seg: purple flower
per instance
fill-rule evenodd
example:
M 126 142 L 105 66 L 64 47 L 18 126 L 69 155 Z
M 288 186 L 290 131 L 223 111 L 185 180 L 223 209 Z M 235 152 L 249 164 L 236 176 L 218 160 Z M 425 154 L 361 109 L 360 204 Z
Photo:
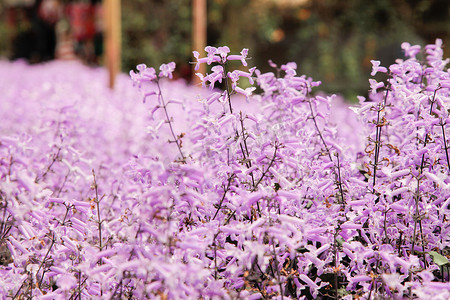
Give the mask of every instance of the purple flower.
M 415 45 L 411 46 L 411 44 L 407 42 L 405 42 L 401 44 L 401 48 L 405 51 L 405 55 L 408 57 L 413 58 L 415 58 L 417 54 L 421 51 L 421 47 L 419 45 Z
M 215 66 L 211 68 L 212 72 L 212 73 L 203 78 L 205 79 L 204 80 L 208 81 L 210 85 L 210 89 L 213 89 L 216 82 L 222 82 L 222 81 L 224 74 L 224 70 L 222 66 L 218 65 Z
M 175 62 L 171 62 L 167 64 L 163 64 L 160 66 L 160 70 L 161 72 L 159 74 L 160 77 L 167 77 L 170 79 L 172 79 L 173 75 L 172 74 L 175 69 L 176 65 Z
M 155 69 L 151 67 L 149 68 L 144 64 L 138 64 L 136 68 L 139 72 L 137 73 L 132 70 L 129 73 L 134 85 L 137 85 L 139 88 L 143 82 L 149 82 L 154 81 L 157 77 Z
M 227 58 L 227 60 L 241 60 L 243 66 L 247 66 L 247 62 L 246 61 L 248 54 L 248 49 L 244 48 L 240 53 L 242 55 L 229 55 Z
M 60 288 L 64 291 L 69 291 L 77 286 L 78 281 L 77 280 L 73 275 L 68 274 L 65 274 L 58 276 L 58 279 L 56 281 L 57 284 L 59 288 Z
M 207 54 L 207 64 L 209 65 L 213 62 L 221 61 L 220 60 L 220 56 L 219 58 L 216 54 L 218 54 L 218 50 L 216 47 L 208 46 L 204 48 Z
M 195 66 L 195 70 L 197 71 L 202 63 L 206 63 L 209 65 L 214 62 L 219 62 L 221 61 L 221 57 L 217 55 L 216 56 L 217 48 L 209 46 L 208 45 L 205 49 L 205 50 L 207 53 L 207 57 L 202 58 L 198 57 L 201 55 L 196 51 L 193 51 L 193 55 L 197 60 L 197 62 Z
M 371 61 L 372 65 L 372 69 L 371 76 L 375 76 L 375 74 L 379 72 L 386 73 L 387 73 L 388 69 L 384 67 L 380 67 L 380 61 L 372 60 Z
M 4 91 L 0 103 L 0 221 L 0 295 L 14 295 L 18 298 L 64 299 L 71 296 L 85 298 L 106 298 L 235 299 L 327 297 L 349 299 L 353 296 L 399 299 L 409 296 L 422 299 L 446 299 L 450 298 L 448 273 L 442 270 L 448 263 L 448 208 L 450 204 L 449 117 L 450 77 L 442 49 L 442 41 L 424 47 L 424 60 L 416 60 L 418 46 L 403 45 L 409 56 L 385 67 L 372 60 L 372 74 L 390 71 L 383 81 L 369 80 L 372 93 L 352 110 L 341 97 L 311 90 L 320 83 L 299 74 L 294 62 L 276 67 L 277 72 L 262 73 L 254 68 L 225 71 L 229 59 L 246 61 L 247 52 L 232 56 L 227 47 L 207 47 L 207 57 L 202 58 L 195 52 L 196 63 L 211 63 L 210 74 L 197 74 L 210 89 L 199 89 L 181 81 L 157 80 L 163 77 L 171 78 L 175 64 L 162 65 L 158 72 L 141 63 L 129 74 L 134 83 L 142 86 L 138 93 L 127 84 L 128 78 L 118 77 L 118 88 L 113 92 L 97 79 L 108 74 L 105 70 L 58 63 L 28 66 L 23 63 L 0 61 L 0 86 Z M 155 95 L 147 111 L 128 98 Z M 232 85 L 221 91 L 217 85 L 225 80 Z M 252 86 L 238 85 L 244 76 Z M 339 291 L 334 289 L 337 278 Z
M 273 68 L 277 69 L 278 68 L 277 64 L 275 64 L 272 60 L 268 60 L 269 67 L 270 66 Z
M 371 92 L 372 94 L 376 94 L 378 89 L 383 88 L 384 86 L 384 82 L 377 82 L 377 81 L 373 79 L 369 79 L 370 86 Z
M 193 51 L 193 55 L 197 60 L 197 62 L 195 66 L 195 71 L 198 71 L 200 67 L 201 62 L 202 63 L 206 63 L 208 59 L 206 58 L 199 58 L 199 52 L 195 51 Z
M 218 47 L 217 49 L 217 53 L 221 56 L 223 64 L 225 62 L 226 62 L 228 53 L 230 53 L 230 51 L 229 47 L 225 46 L 221 47 Z
M 253 73 L 254 72 L 256 68 L 254 67 L 249 69 L 249 72 L 245 72 L 240 70 L 235 70 L 232 72 L 228 72 L 228 77 L 232 82 L 232 87 L 235 88 L 239 79 L 242 77 L 244 77 L 248 78 L 250 84 L 254 84 L 254 81 L 252 77 Z
M 236 87 L 235 90 L 236 92 L 241 94 L 245 96 L 247 101 L 250 96 L 251 96 L 253 91 L 257 89 L 254 87 L 250 87 L 245 89 L 239 88 L 241 87 Z

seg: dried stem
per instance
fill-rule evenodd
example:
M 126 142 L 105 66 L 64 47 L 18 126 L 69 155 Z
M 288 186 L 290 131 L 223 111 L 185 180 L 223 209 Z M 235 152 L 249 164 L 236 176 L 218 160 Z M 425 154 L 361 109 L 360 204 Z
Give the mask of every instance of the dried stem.
M 216 239 L 214 239 L 213 243 L 214 249 L 214 279 L 217 280 L 217 250 Z M 217 236 L 214 237 L 216 238 Z
M 234 174 L 233 174 L 228 178 L 228 182 L 226 187 L 224 188 L 224 192 L 222 197 L 219 203 L 219 205 L 212 219 L 213 220 L 215 219 L 222 206 L 224 200 L 228 191 L 229 191 L 231 184 L 232 181 L 234 177 Z
M 0 198 L 1 202 L 0 202 L 2 210 L 2 218 L 0 226 L 0 240 L 4 240 L 5 239 L 7 234 L 11 228 L 11 226 L 10 225 L 8 229 L 7 226 L 7 220 L 6 216 L 7 208 L 7 204 L 8 204 L 5 197 L 4 196 L 2 191 L 0 189 Z
M 80 300 L 81 300 L 81 292 L 82 290 L 81 285 L 82 287 L 81 278 L 81 271 L 79 271 L 78 274 L 78 296 Z
M 95 201 L 97 209 L 97 215 L 98 219 L 97 224 L 98 222 L 99 241 L 99 248 L 101 252 L 103 248 L 102 241 L 102 222 L 101 218 L 100 211 L 99 203 L 100 201 L 98 193 L 98 186 L 96 180 L 95 172 L 93 168 L 92 170 L 93 178 L 93 187 L 95 191 Z M 101 261 L 100 259 L 100 263 L 101 265 Z
M 70 300 L 74 299 L 73 300 L 77 299 L 77 296 L 78 294 L 81 298 L 81 294 L 79 289 L 76 289 L 72 294 L 70 298 L 68 299 Z M 80 287 L 85 284 L 86 280 L 87 282 L 88 277 L 86 277 L 81 283 L 81 285 L 79 282 L 79 287 Z M 81 299 L 80 297 L 79 299 Z
M 385 124 L 385 116 L 381 117 L 381 112 L 385 110 L 388 95 L 390 90 L 390 86 L 388 86 L 386 90 L 386 93 L 383 100 L 382 104 L 378 106 L 377 111 L 376 131 L 375 146 L 375 152 L 373 168 L 373 189 L 372 193 L 375 194 L 376 176 L 378 165 L 381 146 L 381 136 L 382 128 Z
M 338 225 L 338 227 L 335 231 L 334 236 L 333 234 L 334 239 L 333 246 L 333 262 L 335 270 L 334 282 L 335 290 L 335 299 L 338 299 L 339 281 L 338 275 L 339 269 L 337 255 L 338 252 L 337 237 L 339 233 L 340 227 L 340 225 Z
M 247 144 L 247 137 L 245 134 L 245 127 L 243 123 L 242 111 L 241 113 L 240 111 L 240 123 L 241 127 L 242 141 L 239 146 L 240 146 L 241 151 L 243 158 L 243 160 L 247 168 L 251 168 L 252 164 L 249 158 L 250 155 L 249 152 Z M 224 70 L 224 74 L 223 79 L 225 82 L 225 89 L 228 100 L 229 107 L 230 111 L 230 114 L 233 114 L 233 111 L 231 101 L 231 94 L 232 90 L 230 88 L 228 80 L 228 76 L 224 75 L 226 74 L 226 67 L 225 65 L 223 66 Z M 252 186 L 255 187 L 255 184 L 253 172 L 249 172 L 252 180 Z M 237 128 L 235 131 L 235 138 L 239 138 L 240 134 Z
M 240 145 L 242 153 L 243 151 L 244 158 L 246 162 L 247 168 L 251 168 L 252 166 L 251 160 L 247 158 L 250 156 L 247 144 L 247 137 L 245 134 L 245 128 L 243 123 L 243 119 L 242 112 L 240 112 L 240 118 L 241 130 L 244 147 L 243 148 L 242 143 Z M 252 186 L 255 187 L 255 184 L 253 172 L 250 172 L 250 174 L 252 181 Z M 244 149 L 245 147 L 245 155 L 244 153 Z
M 65 176 L 62 185 L 61 183 L 61 187 L 58 190 L 57 194 L 56 194 L 58 198 L 62 192 L 63 189 L 71 172 L 70 169 Z
M 52 248 L 55 243 L 55 235 L 56 234 L 52 233 L 52 237 L 50 246 L 38 269 L 36 273 L 37 275 L 42 268 L 45 263 L 50 252 Z M 38 287 L 40 288 L 44 277 L 44 273 L 45 273 L 44 271 L 41 277 L 41 278 L 38 283 Z
M 256 183 L 253 188 L 252 191 L 256 191 L 258 186 L 260 183 L 264 178 L 275 161 L 277 156 L 277 150 L 278 150 L 280 146 L 278 143 L 279 142 L 275 142 L 274 148 L 275 146 L 274 153 L 270 162 L 268 166 L 264 171 L 260 178 Z
M 316 130 L 318 134 L 328 156 L 331 162 L 333 162 L 333 161 L 330 149 L 327 144 L 317 123 L 316 117 L 312 106 L 311 99 L 308 99 L 307 101 L 309 105 L 311 116 L 310 118 L 312 119 Z M 340 175 L 340 170 L 338 153 L 337 156 L 337 166 L 335 165 L 332 169 L 335 177 L 335 181 L 337 185 L 340 195 L 342 203 L 344 202 L 344 195 L 342 187 L 342 183 Z M 337 171 L 335 170 L 338 169 Z
M 283 300 L 284 298 L 284 294 L 282 285 L 281 281 L 280 270 L 279 270 L 277 257 L 274 240 L 272 237 L 272 240 L 273 256 L 276 272 L 277 273 L 276 275 L 278 283 L 280 288 L 280 292 L 281 298 Z
M 390 208 L 388 209 L 384 212 L 384 219 L 383 223 L 384 233 L 384 241 L 387 245 L 388 244 L 390 243 L 389 239 L 387 235 L 387 213 L 389 212 Z
M 419 225 L 421 234 L 422 244 L 422 252 L 426 252 L 425 251 L 423 243 L 424 240 L 422 228 L 422 224 L 419 212 L 419 203 L 421 199 L 420 194 L 420 184 L 421 176 L 423 172 L 425 161 L 425 152 L 422 155 L 419 173 L 417 177 L 417 186 L 415 198 L 415 207 L 414 224 L 414 228 L 413 237 L 411 245 L 411 254 L 414 254 L 414 249 L 416 240 L 417 232 L 417 225 Z M 431 102 L 429 114 L 432 115 L 433 108 L 437 91 L 437 88 L 434 92 L 433 97 L 430 101 Z M 429 134 L 425 132 L 424 148 L 427 146 Z M 423 254 L 423 259 L 425 267 L 427 264 L 425 254 Z
M 336 151 L 337 164 L 336 169 L 337 167 L 338 184 L 337 182 L 338 187 L 341 197 L 342 204 L 346 203 L 345 202 L 343 196 L 344 194 L 342 186 L 341 174 L 340 167 L 339 153 L 337 152 Z
M 59 160 L 60 158 L 61 147 L 58 147 L 57 153 L 55 154 L 53 154 L 53 156 L 52 160 L 45 171 L 40 177 L 36 177 L 35 179 L 35 183 L 37 183 L 41 180 L 45 178 L 46 176 L 50 171 L 55 162 Z
M 446 156 L 447 165 L 449 169 L 449 173 L 450 171 L 450 163 L 448 151 L 448 146 L 446 140 L 445 129 L 444 127 L 445 125 L 446 124 L 441 122 L 440 126 L 441 126 L 443 137 L 444 144 L 444 148 Z
M 437 90 L 434 92 L 433 99 L 429 101 L 431 102 L 429 114 L 431 115 L 432 113 L 433 107 L 435 102 L 435 98 Z M 425 157 L 425 153 L 422 154 L 420 169 L 419 174 L 423 174 L 422 173 L 424 166 Z M 427 145 L 428 141 L 428 137 L 429 137 L 427 133 L 426 132 L 424 143 L 424 149 Z
M 159 82 L 159 78 L 156 82 L 159 92 L 158 91 L 158 96 L 162 104 L 162 108 L 164 109 L 165 114 L 167 123 L 168 123 L 173 139 L 176 144 L 183 161 L 187 160 L 186 159 L 181 149 L 181 147 L 182 147 L 178 137 L 175 135 L 174 130 L 172 124 L 171 118 L 169 116 L 167 109 L 167 105 L 164 100 L 160 86 Z

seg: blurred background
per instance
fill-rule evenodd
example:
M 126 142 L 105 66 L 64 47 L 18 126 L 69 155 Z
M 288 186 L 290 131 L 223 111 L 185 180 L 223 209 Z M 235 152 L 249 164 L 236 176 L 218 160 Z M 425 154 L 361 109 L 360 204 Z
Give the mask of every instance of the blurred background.
M 206 0 L 207 44 L 215 46 L 228 45 L 233 52 L 238 52 L 243 48 L 250 48 L 250 66 L 257 66 L 263 71 L 271 70 L 267 62 L 269 58 L 279 65 L 293 60 L 298 65 L 299 73 L 305 74 L 323 82 L 322 91 L 343 94 L 347 99 L 354 100 L 357 95 L 365 95 L 367 91 L 372 59 L 381 60 L 386 67 L 402 55 L 400 44 L 405 41 L 416 44 L 434 43 L 436 38 L 442 38 L 445 46 L 445 56 L 450 58 L 450 0 L 445 0 Z M 32 63 L 37 63 L 54 59 L 78 59 L 90 65 L 100 65 L 104 63 L 104 25 L 102 13 L 104 4 L 101 0 L 82 1 L 44 0 L 0 0 L 0 57 L 13 60 L 23 58 Z M 121 71 L 128 72 L 141 62 L 151 66 L 158 66 L 162 63 L 173 61 L 177 63 L 177 76 L 191 81 L 193 71 L 188 61 L 192 61 L 193 0 L 121 0 Z

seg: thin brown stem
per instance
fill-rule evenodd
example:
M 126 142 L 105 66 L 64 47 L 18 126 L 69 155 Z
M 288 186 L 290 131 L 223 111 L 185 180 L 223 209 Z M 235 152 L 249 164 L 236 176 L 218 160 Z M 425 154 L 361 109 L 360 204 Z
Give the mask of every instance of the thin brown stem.
M 338 186 L 341 197 L 341 201 L 343 205 L 345 202 L 343 197 L 344 193 L 343 191 L 342 184 L 340 168 L 339 154 L 337 151 L 336 155 L 337 161 L 337 168 L 338 182 Z
M 224 200 L 228 191 L 229 191 L 231 184 L 232 181 L 234 177 L 234 174 L 233 174 L 228 178 L 228 182 L 226 187 L 224 188 L 224 192 L 222 197 L 219 203 L 219 205 L 212 219 L 213 220 L 215 219 L 222 206 Z
M 99 248 L 101 252 L 103 248 L 102 241 L 102 223 L 101 219 L 99 203 L 100 201 L 98 193 L 98 186 L 96 180 L 96 178 L 94 169 L 92 170 L 93 178 L 93 187 L 95 191 L 95 201 L 97 208 L 97 214 L 98 222 L 97 220 L 98 225 L 99 239 Z M 100 263 L 101 265 L 101 260 Z
M 441 123 L 440 125 L 442 130 L 444 144 L 444 148 L 446 156 L 447 165 L 449 169 L 449 173 L 450 171 L 450 162 L 449 158 L 447 142 L 446 143 L 445 127 L 444 129 L 445 123 Z
M 162 107 L 164 110 L 166 118 L 166 120 L 169 126 L 173 139 L 176 144 L 183 161 L 187 160 L 186 159 L 181 149 L 181 144 L 178 137 L 176 136 L 173 128 L 171 119 L 169 116 L 167 109 L 167 105 L 164 100 L 160 86 L 159 81 L 160 80 L 156 80 L 156 82 L 159 92 L 158 91 L 158 96 L 161 101 L 162 105 Z
M 36 177 L 35 179 L 35 183 L 37 183 L 41 180 L 45 178 L 46 176 L 50 171 L 55 162 L 60 158 L 61 147 L 58 147 L 57 153 L 55 154 L 53 154 L 53 156 L 52 160 L 44 172 L 40 177 Z
M 420 178 L 423 172 L 425 164 L 425 152 L 422 156 L 419 172 L 419 174 L 417 177 L 417 186 L 415 198 L 415 207 L 414 226 L 413 239 L 411 245 L 411 255 L 413 255 L 415 250 L 414 249 L 416 240 L 417 230 L 417 224 L 422 229 L 421 220 L 419 213 L 419 203 L 421 199 L 420 194 Z M 432 115 L 433 108 L 437 91 L 437 88 L 434 92 L 433 97 L 430 101 L 431 102 L 429 114 Z M 427 146 L 429 134 L 425 132 L 424 148 Z M 423 254 L 424 265 L 427 265 L 425 254 Z M 420 229 L 421 233 L 422 243 L 424 239 L 422 230 Z M 424 245 L 422 244 L 422 249 L 424 253 Z
M 243 122 L 242 112 L 240 112 L 240 120 L 242 136 L 244 147 L 242 147 L 242 143 L 240 144 L 242 153 L 245 150 L 242 148 L 245 148 L 246 153 L 246 157 L 249 158 L 250 156 L 247 144 L 247 137 L 245 134 L 245 128 Z M 255 182 L 253 172 L 250 172 L 250 174 L 252 181 L 252 186 L 255 187 Z M 250 159 L 246 159 L 247 162 L 245 163 L 248 163 L 247 168 L 251 168 L 252 166 L 251 160 Z
M 373 189 L 372 193 L 375 194 L 376 176 L 380 152 L 381 148 L 381 140 L 382 126 L 384 126 L 385 122 L 385 118 L 381 116 L 381 112 L 385 110 L 387 100 L 389 93 L 390 89 L 389 91 L 390 86 L 388 86 L 386 90 L 386 91 L 382 104 L 378 106 L 377 111 L 376 131 L 375 146 L 375 152 L 373 170 Z
M 56 234 L 52 233 L 52 237 L 50 246 L 38 269 L 36 273 L 37 275 L 42 268 L 45 263 L 50 252 L 55 242 L 55 235 Z M 45 272 L 44 271 L 41 277 L 41 278 L 38 283 L 38 287 L 40 288 L 44 277 Z
M 277 151 L 280 146 L 276 141 L 275 146 L 274 153 L 270 162 L 266 169 L 264 171 L 260 178 L 256 183 L 253 188 L 252 191 L 256 191 L 258 186 L 260 183 L 264 178 L 275 161 L 277 156 Z
M 307 101 L 309 105 L 311 115 L 311 119 L 312 119 L 316 130 L 322 143 L 329 158 L 332 163 L 333 161 L 330 149 L 327 144 L 317 123 L 312 104 L 310 99 L 307 100 Z M 332 169 L 335 177 L 335 181 L 340 194 L 340 197 L 343 203 L 344 200 L 344 195 L 342 187 L 342 182 L 340 177 L 340 173 L 339 158 L 337 158 L 338 160 L 337 166 L 335 165 Z M 338 171 L 335 171 L 337 167 Z
M 284 298 L 284 294 L 282 285 L 281 280 L 280 271 L 278 265 L 278 261 L 275 246 L 274 240 L 272 237 L 272 239 L 273 257 L 276 271 L 277 279 L 279 285 L 281 298 L 283 300 Z

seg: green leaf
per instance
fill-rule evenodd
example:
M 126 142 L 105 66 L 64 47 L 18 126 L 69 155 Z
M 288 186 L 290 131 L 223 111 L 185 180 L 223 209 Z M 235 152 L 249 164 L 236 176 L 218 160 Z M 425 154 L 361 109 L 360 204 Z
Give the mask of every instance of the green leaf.
M 429 254 L 432 258 L 433 262 L 440 266 L 441 266 L 445 265 L 449 263 L 449 260 L 444 256 L 434 251 L 430 251 Z
M 279 183 L 275 183 L 274 186 L 274 188 L 275 192 L 276 192 L 281 189 L 281 185 Z
M 310 251 L 308 249 L 304 247 L 299 247 L 301 248 L 297 248 L 296 251 L 300 253 L 305 253 Z
M 341 297 L 345 296 L 351 293 L 345 289 L 347 288 L 343 287 L 342 288 L 338 289 L 338 295 Z

